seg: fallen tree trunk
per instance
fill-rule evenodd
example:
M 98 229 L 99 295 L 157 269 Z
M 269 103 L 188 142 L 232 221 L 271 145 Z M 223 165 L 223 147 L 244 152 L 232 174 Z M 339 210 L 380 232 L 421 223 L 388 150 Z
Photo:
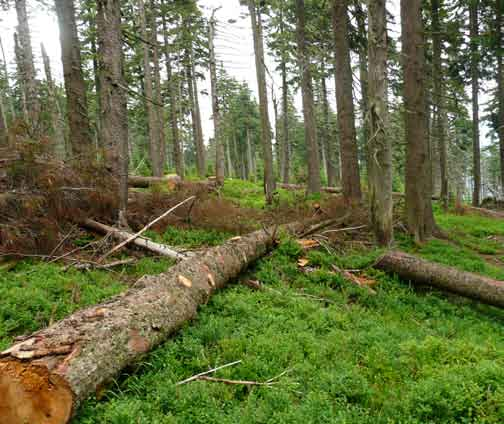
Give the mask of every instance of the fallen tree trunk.
M 153 177 L 131 176 L 131 174 L 128 178 L 128 183 L 129 187 L 138 188 L 148 188 L 152 186 L 157 185 L 165 186 L 172 190 L 176 189 L 180 185 L 182 181 L 180 177 L 175 175 L 174 176 L 160 177 Z
M 468 206 L 464 206 L 464 207 L 467 211 L 472 212 L 484 217 L 488 217 L 498 219 L 504 219 L 504 212 L 483 208 L 470 206 L 466 205 Z
M 280 183 L 276 185 L 279 186 L 277 187 L 287 190 L 305 190 L 308 188 L 304 185 L 298 184 L 282 184 Z M 342 193 L 342 189 L 338 187 L 322 187 L 320 191 L 332 194 L 340 194 Z M 401 198 L 405 197 L 405 193 L 396 192 L 392 193 L 394 197 L 401 197 Z M 432 195 L 432 200 L 439 200 L 439 196 Z
M 199 305 L 206 303 L 215 290 L 223 287 L 253 261 L 264 255 L 274 243 L 275 231 L 261 230 L 244 237 L 234 239 L 219 247 L 208 250 L 204 255 L 181 262 L 159 276 L 144 276 L 127 292 L 102 304 L 79 311 L 50 327 L 34 334 L 0 354 L 0 421 L 11 424 L 35 423 L 40 424 L 54 424 L 67 423 L 81 402 L 115 377 L 127 366 L 138 361 L 143 355 L 165 340 L 186 322 L 194 318 Z M 286 228 L 294 231 L 298 225 L 292 224 Z
M 287 190 L 305 190 L 308 188 L 304 185 L 296 184 L 288 184 L 280 183 L 276 185 L 279 186 L 277 187 Z M 342 189 L 338 187 L 323 187 L 322 186 L 321 191 L 333 194 L 340 194 L 342 193 Z
M 401 252 L 396 251 L 385 254 L 378 262 L 375 267 L 390 273 L 397 274 L 400 278 L 411 281 L 414 284 L 426 285 L 458 294 L 491 305 L 504 308 L 504 282 L 496 280 L 476 274 L 457 270 L 457 269 L 432 262 Z
M 172 248 L 163 244 L 156 243 L 144 237 L 138 237 L 130 242 L 137 246 L 150 251 L 159 255 L 169 257 L 178 260 L 186 259 L 186 256 L 178 252 Z M 129 240 L 132 236 L 132 234 L 98 222 L 90 219 L 87 219 L 81 223 L 82 225 L 87 228 L 102 234 L 110 234 L 118 240 L 124 241 Z

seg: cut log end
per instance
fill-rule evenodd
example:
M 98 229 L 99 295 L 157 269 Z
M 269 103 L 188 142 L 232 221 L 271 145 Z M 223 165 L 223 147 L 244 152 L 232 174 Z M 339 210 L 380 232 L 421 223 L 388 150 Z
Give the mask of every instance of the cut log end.
M 66 382 L 59 376 L 51 373 L 44 367 L 13 360 L 0 361 L 0 415 L 2 423 L 17 424 L 35 423 L 40 424 L 61 424 L 69 422 L 72 412 L 74 395 Z

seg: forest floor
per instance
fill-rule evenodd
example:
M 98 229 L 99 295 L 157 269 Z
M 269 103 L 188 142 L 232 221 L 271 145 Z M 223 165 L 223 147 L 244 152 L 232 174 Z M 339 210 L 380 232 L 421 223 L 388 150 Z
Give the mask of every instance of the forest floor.
M 417 289 L 370 267 L 383 252 L 369 244 L 370 236 L 364 229 L 338 233 L 319 248 L 306 250 L 294 239 L 284 237 L 273 252 L 258 262 L 235 284 L 213 296 L 194 321 L 188 324 L 174 337 L 148 355 L 136 369 L 128 370 L 109 387 L 84 404 L 73 422 L 83 424 L 178 423 L 504 423 L 504 311 L 456 296 L 427 289 Z M 0 263 L 0 351 L 10 345 L 16 336 L 34 331 L 66 316 L 76 309 L 99 302 L 126 289 L 141 275 L 164 272 L 173 264 L 171 260 L 140 256 L 135 264 L 110 271 L 96 270 L 81 271 L 58 264 L 33 260 Z M 457 215 L 436 210 L 436 219 L 451 240 L 433 240 L 420 248 L 400 232 L 396 235 L 396 247 L 434 261 L 504 281 L 504 221 L 471 215 Z M 316 198 L 301 202 L 302 194 L 281 192 L 276 208 L 265 212 L 261 186 L 232 180 L 220 194 L 232 204 L 247 211 L 250 227 L 259 226 L 265 215 L 291 217 L 284 204 L 303 209 L 305 215 L 325 199 Z M 199 225 L 172 226 L 148 235 L 169 245 L 193 249 L 217 245 L 242 230 L 231 226 L 226 230 L 220 222 L 204 229 Z M 241 385 L 210 381 L 195 381 L 182 385 L 175 384 L 193 375 L 235 361 L 241 362 L 212 374 L 216 378 L 265 382 L 276 377 L 271 385 Z M 371 285 L 375 293 L 347 282 L 334 269 L 334 263 L 341 269 L 351 270 L 365 283 Z M 79 247 L 93 240 L 88 234 L 71 242 Z M 251 281 L 262 289 L 256 290 L 243 283 Z

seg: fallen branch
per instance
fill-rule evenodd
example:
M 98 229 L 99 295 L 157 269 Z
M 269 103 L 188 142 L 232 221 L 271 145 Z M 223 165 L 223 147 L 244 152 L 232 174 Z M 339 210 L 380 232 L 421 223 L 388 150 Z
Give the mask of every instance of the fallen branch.
M 188 378 L 177 383 L 176 384 L 177 386 L 185 384 L 202 377 L 211 374 L 228 367 L 236 365 L 242 362 L 242 360 L 239 360 L 232 362 L 212 369 L 208 371 L 197 374 Z
M 200 375 L 193 380 L 200 380 L 205 381 L 222 383 L 230 385 L 236 385 L 259 386 L 272 386 L 278 383 L 278 379 L 289 372 L 291 371 L 289 369 L 276 376 L 264 382 L 253 381 L 247 380 L 234 380 L 221 378 L 211 377 L 207 375 Z
M 207 303 L 210 297 L 216 290 L 224 287 L 251 263 L 266 254 L 276 244 L 271 235 L 261 230 L 209 250 L 204 254 L 181 262 L 160 275 L 143 277 L 128 291 L 102 304 L 81 310 L 16 344 L 0 354 L 0 407 L 2 422 L 16 424 L 27 423 L 61 424 L 68 423 L 82 401 L 112 380 L 125 368 L 141 360 L 145 354 L 164 341 L 184 324 L 196 316 L 199 305 Z M 301 225 L 293 224 L 282 227 L 288 231 L 295 232 Z
M 150 251 L 156 254 L 178 260 L 186 259 L 186 255 L 183 254 L 166 245 L 162 244 L 156 243 L 146 238 L 138 237 L 131 242 L 137 246 Z M 103 234 L 109 234 L 113 237 L 120 240 L 126 240 L 130 239 L 132 235 L 128 232 L 119 230 L 115 228 L 95 221 L 90 219 L 87 219 L 81 223 L 85 227 Z
M 321 234 L 335 233 L 342 232 L 346 232 L 353 231 L 361 229 L 367 228 L 367 225 L 359 225 L 361 226 L 343 228 L 339 229 L 327 230 L 322 232 Z
M 128 259 L 115 261 L 107 264 L 102 264 L 93 262 L 77 263 L 69 265 L 64 268 L 64 271 L 69 270 L 67 269 L 74 268 L 80 270 L 96 269 L 103 270 L 107 270 L 115 267 L 133 264 L 137 260 L 134 258 L 130 258 Z
M 319 231 L 320 230 L 328 227 L 332 225 L 338 224 L 344 222 L 350 215 L 350 211 L 343 216 L 343 217 L 331 219 L 326 220 L 310 226 L 302 231 L 300 235 L 299 233 L 299 238 L 304 238 Z
M 372 294 L 377 294 L 375 293 L 377 292 L 367 285 L 363 284 L 362 283 L 358 278 L 348 271 L 340 268 L 335 264 L 331 264 L 334 271 L 340 274 L 348 281 L 358 286 L 367 290 Z
M 245 380 L 232 380 L 220 378 L 211 377 L 207 376 L 202 376 L 198 378 L 195 380 L 200 380 L 212 382 L 217 382 L 226 384 L 231 385 L 237 385 L 258 386 L 271 386 L 277 383 L 275 382 L 261 382 Z
M 145 226 L 139 231 L 122 242 L 120 243 L 108 252 L 101 257 L 97 262 L 100 263 L 109 256 L 117 251 L 126 245 L 134 241 L 149 229 L 157 223 L 173 212 L 180 207 L 192 200 L 194 201 L 196 198 L 195 196 L 191 196 L 178 204 L 171 208 L 160 216 L 155 219 Z
M 398 251 L 394 251 L 386 254 L 379 259 L 375 265 L 376 269 L 377 268 L 396 275 L 414 284 L 426 285 L 458 294 L 491 305 L 504 308 L 504 282 L 496 280 L 476 274 L 467 272 L 460 271 L 454 268 L 432 262 Z

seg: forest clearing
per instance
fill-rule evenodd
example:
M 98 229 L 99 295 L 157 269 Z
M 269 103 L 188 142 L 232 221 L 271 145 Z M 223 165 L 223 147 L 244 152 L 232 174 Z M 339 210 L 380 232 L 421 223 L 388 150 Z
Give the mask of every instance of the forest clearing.
M 329 0 L 97 0 L 1 0 L 0 66 L 0 424 L 136 423 L 504 423 L 504 0 Z M 42 23 L 57 22 L 57 32 L 39 32 Z

